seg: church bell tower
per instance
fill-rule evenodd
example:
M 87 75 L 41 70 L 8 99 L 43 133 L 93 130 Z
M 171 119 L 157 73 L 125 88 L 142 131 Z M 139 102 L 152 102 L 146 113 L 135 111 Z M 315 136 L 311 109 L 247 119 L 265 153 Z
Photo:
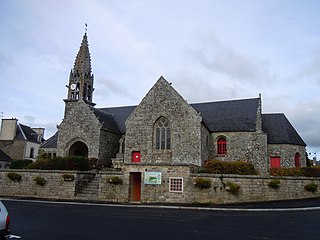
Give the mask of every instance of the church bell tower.
M 96 105 L 92 102 L 93 98 L 93 93 L 94 89 L 93 86 L 94 76 L 91 71 L 91 59 L 88 45 L 87 32 L 87 27 L 85 33 L 83 37 L 81 45 L 75 60 L 74 66 L 70 73 L 69 80 L 69 84 L 67 85 L 68 91 L 68 95 L 66 100 L 65 98 L 65 102 L 78 101 L 81 99 L 89 105 L 93 106 Z

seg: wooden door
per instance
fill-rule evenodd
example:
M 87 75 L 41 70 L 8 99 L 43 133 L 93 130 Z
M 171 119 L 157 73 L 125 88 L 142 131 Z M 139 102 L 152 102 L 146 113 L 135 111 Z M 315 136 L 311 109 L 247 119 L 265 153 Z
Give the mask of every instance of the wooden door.
M 131 184 L 130 193 L 130 200 L 133 201 L 140 201 L 141 197 L 141 173 L 139 172 L 133 172 L 131 173 L 130 174 L 130 180 Z

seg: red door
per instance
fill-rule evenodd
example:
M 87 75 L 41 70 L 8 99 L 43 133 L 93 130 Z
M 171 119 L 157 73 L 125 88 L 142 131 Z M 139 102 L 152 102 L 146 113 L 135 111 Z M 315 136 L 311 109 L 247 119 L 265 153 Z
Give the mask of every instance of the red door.
M 272 157 L 271 156 L 270 161 L 271 168 L 280 168 L 280 157 Z
M 131 188 L 130 191 L 130 200 L 133 201 L 140 201 L 141 195 L 141 173 L 139 172 L 132 172 L 134 173 L 130 173 Z
M 141 155 L 139 151 L 135 151 L 133 152 L 132 153 L 132 162 L 140 162 L 141 160 Z
M 299 168 L 301 166 L 300 162 L 301 156 L 299 153 L 296 153 L 295 156 L 295 167 Z

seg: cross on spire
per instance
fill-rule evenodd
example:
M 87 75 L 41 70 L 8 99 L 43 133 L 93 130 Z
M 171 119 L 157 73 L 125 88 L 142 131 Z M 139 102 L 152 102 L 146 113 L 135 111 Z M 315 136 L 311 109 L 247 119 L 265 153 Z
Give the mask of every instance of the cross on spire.
M 87 26 L 88 26 L 86 22 L 85 24 L 85 33 L 87 33 Z

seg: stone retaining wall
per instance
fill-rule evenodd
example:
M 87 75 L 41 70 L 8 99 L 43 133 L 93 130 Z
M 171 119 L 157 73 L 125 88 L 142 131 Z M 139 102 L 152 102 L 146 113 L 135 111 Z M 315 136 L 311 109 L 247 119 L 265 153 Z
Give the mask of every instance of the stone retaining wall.
M 309 192 L 304 189 L 306 185 L 312 182 L 316 184 L 320 187 L 320 178 L 292 177 L 277 177 L 281 181 L 278 189 L 269 188 L 268 183 L 276 177 L 264 176 L 219 175 L 209 174 L 198 174 L 190 173 L 184 166 L 158 167 L 144 166 L 144 169 L 137 166 L 135 170 L 131 165 L 131 170 L 140 171 L 142 179 L 141 184 L 141 203 L 205 203 L 220 204 L 250 202 L 298 199 L 320 197 L 320 189 L 314 193 Z M 41 199 L 64 200 L 76 200 L 76 185 L 88 174 L 95 174 L 91 172 L 61 171 L 54 171 L 32 170 L 27 171 L 21 170 L 0 170 L 0 197 L 6 197 L 37 198 Z M 102 171 L 97 174 L 99 181 L 98 192 L 96 201 L 103 202 L 112 202 L 125 203 L 130 201 L 130 171 L 119 172 L 115 171 L 106 172 Z M 161 184 L 157 185 L 145 185 L 143 179 L 144 175 L 143 171 L 162 172 Z M 183 192 L 169 192 L 169 178 L 178 176 L 183 178 Z M 211 187 L 207 189 L 200 189 L 195 186 L 195 179 L 200 178 L 208 179 L 211 183 Z M 237 183 L 240 187 L 239 194 L 231 194 L 226 186 L 227 182 Z M 21 181 L 16 183 L 7 177 L 8 172 L 15 172 L 21 175 Z M 115 176 L 123 180 L 123 184 L 117 185 L 110 183 L 109 178 Z M 45 186 L 38 185 L 34 180 L 38 175 L 46 180 Z M 74 176 L 74 180 L 62 178 L 64 173 Z
M 0 170 L 0 196 L 5 197 L 30 197 L 34 198 L 55 199 L 74 199 L 75 188 L 76 180 L 71 181 L 62 177 L 65 172 L 57 171 L 31 170 L 27 171 L 21 170 Z M 10 172 L 14 172 L 21 175 L 21 182 L 15 182 L 9 179 L 7 175 Z M 34 180 L 37 177 L 41 177 L 46 180 L 46 184 L 43 186 L 38 185 Z M 68 173 L 76 178 L 76 172 L 68 171 Z

